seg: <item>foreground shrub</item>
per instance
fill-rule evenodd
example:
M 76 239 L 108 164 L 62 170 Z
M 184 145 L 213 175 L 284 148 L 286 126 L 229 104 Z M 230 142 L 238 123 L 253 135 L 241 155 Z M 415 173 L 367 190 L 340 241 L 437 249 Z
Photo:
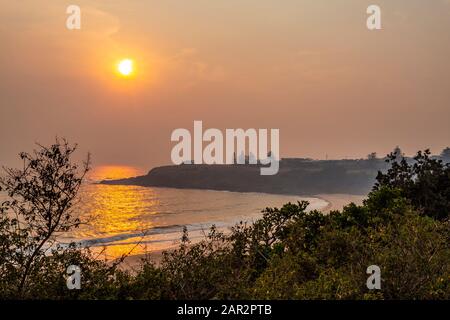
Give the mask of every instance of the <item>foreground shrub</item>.
M 77 227 L 80 222 L 72 211 L 78 190 L 89 167 L 88 161 L 80 168 L 69 160 L 76 147 L 57 142 L 49 148 L 43 147 L 31 154 L 20 154 L 24 164 L 23 170 L 7 169 L 7 175 L 0 180 L 0 187 L 8 193 L 10 200 L 0 204 L 0 299 L 450 299 L 450 236 L 448 180 L 448 166 L 429 158 L 428 153 L 418 154 L 415 164 L 393 162 L 392 167 L 386 174 L 379 175 L 377 184 L 361 206 L 350 204 L 341 211 L 334 211 L 327 215 L 317 211 L 307 212 L 308 202 L 289 203 L 279 208 L 266 208 L 261 219 L 252 224 L 239 223 L 225 234 L 213 227 L 202 242 L 192 244 L 185 228 L 180 247 L 165 253 L 160 264 L 156 265 L 148 258 L 144 259 L 135 273 L 118 270 L 121 259 L 114 263 L 107 263 L 96 259 L 90 251 L 73 245 L 59 246 L 56 240 L 57 235 Z M 81 270 L 81 290 L 68 290 L 66 286 L 66 267 L 77 264 Z M 370 291 L 366 285 L 366 268 L 374 264 L 381 268 L 381 290 Z

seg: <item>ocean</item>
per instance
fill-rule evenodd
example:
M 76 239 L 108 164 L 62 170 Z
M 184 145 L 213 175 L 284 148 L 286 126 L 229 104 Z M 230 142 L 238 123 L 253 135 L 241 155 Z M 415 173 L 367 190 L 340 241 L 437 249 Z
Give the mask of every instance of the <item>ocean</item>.
M 286 203 L 306 200 L 310 202 L 309 210 L 321 209 L 327 206 L 328 202 L 319 198 L 255 193 L 245 193 L 221 191 L 163 188 L 96 184 L 103 179 L 113 179 L 143 174 L 138 168 L 110 166 L 97 168 L 89 175 L 89 181 L 81 188 L 79 202 L 73 211 L 83 223 L 80 227 L 69 232 L 58 236 L 58 240 L 64 244 L 75 242 L 82 246 L 90 247 L 94 252 L 101 252 L 101 258 L 112 259 L 119 257 L 123 254 L 139 254 L 173 248 L 179 244 L 183 227 L 187 228 L 191 241 L 195 242 L 204 238 L 212 225 L 225 232 L 240 221 L 251 223 L 262 216 L 261 211 L 267 207 L 279 207 Z

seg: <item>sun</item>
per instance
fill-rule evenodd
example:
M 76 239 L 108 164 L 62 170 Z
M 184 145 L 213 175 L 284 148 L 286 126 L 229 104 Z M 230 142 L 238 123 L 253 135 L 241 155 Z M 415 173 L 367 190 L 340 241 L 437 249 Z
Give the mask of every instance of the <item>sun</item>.
M 127 77 L 131 75 L 133 72 L 134 71 L 133 60 L 129 59 L 123 59 L 118 63 L 117 68 L 118 72 L 123 76 Z

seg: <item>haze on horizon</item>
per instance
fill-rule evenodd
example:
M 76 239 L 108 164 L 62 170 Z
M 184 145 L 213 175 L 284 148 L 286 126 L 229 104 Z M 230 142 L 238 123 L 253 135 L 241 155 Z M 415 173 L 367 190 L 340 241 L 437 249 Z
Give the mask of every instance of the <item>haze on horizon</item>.
M 65 26 L 67 1 L 9 1 L 1 0 L 0 5 L 1 73 L 0 82 L 0 165 L 14 165 L 19 151 L 30 150 L 35 142 L 50 143 L 57 135 L 79 144 L 82 152 L 92 152 L 94 164 L 125 164 L 149 168 L 170 162 L 170 133 L 177 128 L 192 128 L 194 120 L 202 120 L 206 128 L 280 128 L 281 157 L 344 158 L 360 158 L 375 150 L 381 157 L 398 145 L 408 154 L 427 147 L 437 154 L 450 143 L 450 0 L 399 0 L 393 1 L 260 0 L 132 1 L 76 0 L 82 11 L 82 30 L 67 30 Z M 366 27 L 366 7 L 377 3 L 382 9 L 382 31 L 369 31 Z M 136 65 L 136 75 L 131 79 L 119 78 L 113 71 L 118 60 L 131 57 Z

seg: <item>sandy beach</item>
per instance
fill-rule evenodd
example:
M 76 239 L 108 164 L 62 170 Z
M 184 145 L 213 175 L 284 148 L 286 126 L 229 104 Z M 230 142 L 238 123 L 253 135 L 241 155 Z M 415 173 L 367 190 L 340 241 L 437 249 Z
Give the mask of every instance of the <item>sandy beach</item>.
M 366 196 L 361 195 L 341 194 L 320 194 L 311 196 L 327 201 L 328 205 L 320 211 L 327 213 L 336 210 L 342 210 L 344 206 L 348 205 L 352 202 L 358 205 L 361 205 Z M 124 259 L 120 266 L 121 270 L 127 270 L 132 272 L 138 268 L 142 259 L 149 259 L 157 265 L 161 262 L 163 256 L 163 252 L 166 251 L 171 250 L 171 248 L 166 248 L 168 249 L 150 251 L 145 254 L 131 254 Z M 172 249 L 176 249 L 175 245 Z
M 344 206 L 345 206 L 353 202 L 357 205 L 361 205 L 366 196 L 361 195 L 339 194 L 319 194 L 313 196 L 324 200 L 328 202 L 329 205 L 325 208 L 321 210 L 325 213 L 329 213 L 331 211 L 338 210 L 342 210 Z

